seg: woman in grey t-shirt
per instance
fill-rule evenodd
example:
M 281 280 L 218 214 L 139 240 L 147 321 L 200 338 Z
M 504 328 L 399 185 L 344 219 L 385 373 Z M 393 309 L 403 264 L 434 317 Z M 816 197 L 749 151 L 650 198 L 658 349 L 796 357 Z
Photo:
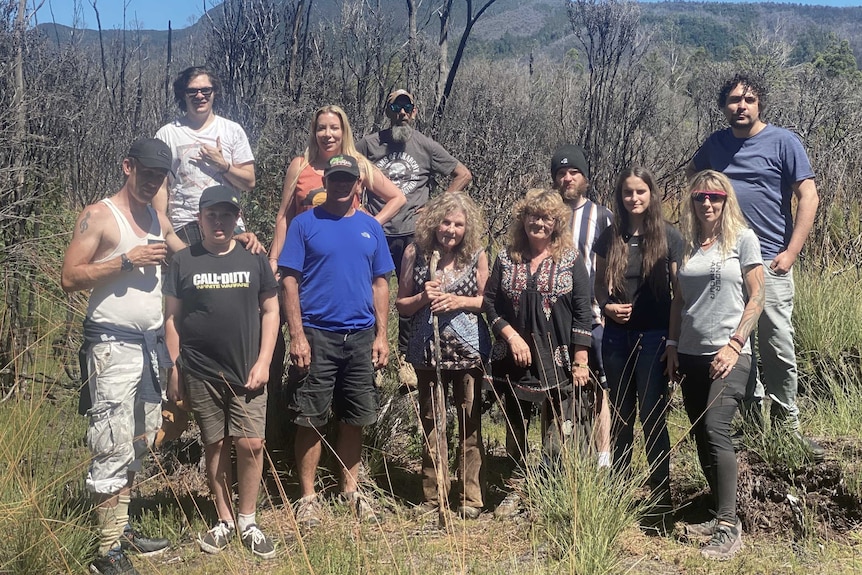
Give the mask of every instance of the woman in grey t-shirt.
M 686 527 L 687 533 L 711 537 L 702 551 L 703 556 L 713 559 L 728 559 L 742 547 L 741 524 L 736 514 L 737 460 L 730 434 L 730 424 L 743 398 L 751 364 L 749 336 L 762 310 L 765 296 L 762 262 L 759 243 L 754 233 L 746 225 L 730 181 L 722 173 L 707 170 L 696 174 L 689 184 L 689 198 L 683 202 L 681 223 L 686 244 L 685 259 L 678 273 L 671 310 L 667 357 L 668 373 L 680 377 L 685 407 L 693 428 L 699 459 L 715 501 L 716 517 L 711 521 Z

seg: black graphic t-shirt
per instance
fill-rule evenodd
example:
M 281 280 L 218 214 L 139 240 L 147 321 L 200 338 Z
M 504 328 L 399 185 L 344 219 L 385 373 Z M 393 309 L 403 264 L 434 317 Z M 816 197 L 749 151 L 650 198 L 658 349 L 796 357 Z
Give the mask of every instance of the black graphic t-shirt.
M 404 144 L 393 142 L 390 129 L 367 135 L 357 143 L 357 149 L 378 167 L 406 196 L 407 203 L 384 227 L 385 235 L 394 236 L 414 233 L 416 211 L 427 203 L 434 176 L 449 176 L 457 167 L 458 161 L 437 142 L 415 130 Z M 369 213 L 376 215 L 386 202 L 369 191 L 366 202 Z
M 240 386 L 245 384 L 250 370 L 257 359 L 260 347 L 260 320 L 259 295 L 278 288 L 265 255 L 253 255 L 238 244 L 226 255 L 216 255 L 208 252 L 198 243 L 174 255 L 166 278 L 163 283 L 163 294 L 182 300 L 182 315 L 177 323 L 181 345 L 179 367 L 203 378 Z

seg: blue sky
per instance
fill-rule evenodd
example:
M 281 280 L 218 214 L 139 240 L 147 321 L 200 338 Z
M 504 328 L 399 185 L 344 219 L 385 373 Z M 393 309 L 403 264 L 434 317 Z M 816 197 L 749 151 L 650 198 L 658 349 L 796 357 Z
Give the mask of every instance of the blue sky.
M 127 3 L 126 14 L 127 28 L 138 28 L 130 23 L 136 20 L 142 29 L 167 30 L 169 20 L 173 29 L 186 28 L 202 16 L 205 3 L 207 11 L 222 0 L 96 0 L 103 29 L 121 28 L 123 23 L 123 5 Z M 92 5 L 92 0 L 45 0 L 31 24 L 57 22 L 55 23 L 72 26 L 76 14 L 82 21 L 77 22 L 78 27 L 96 29 L 96 17 Z M 38 5 L 43 0 L 28 0 L 29 6 Z
M 207 10 L 222 0 L 96 0 L 103 29 L 122 28 L 123 18 L 123 5 L 127 3 L 126 14 L 127 28 L 138 28 L 130 23 L 136 20 L 142 29 L 166 30 L 170 19 L 173 29 L 185 28 L 198 19 L 204 12 L 204 3 Z M 55 20 L 57 23 L 72 26 L 77 9 L 78 18 L 84 21 L 78 23 L 79 27 L 95 29 L 96 25 L 95 13 L 91 5 L 92 0 L 44 0 L 44 4 L 39 10 L 33 23 L 48 23 Z M 796 0 L 796 3 L 835 6 L 862 6 L 862 0 Z M 31 6 L 38 5 L 40 0 L 29 0 Z

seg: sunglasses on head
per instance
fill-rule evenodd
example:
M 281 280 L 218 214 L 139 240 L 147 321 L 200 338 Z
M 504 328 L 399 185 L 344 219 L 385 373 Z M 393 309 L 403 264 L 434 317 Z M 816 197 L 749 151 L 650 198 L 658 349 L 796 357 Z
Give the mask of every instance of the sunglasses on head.
M 204 87 L 202 88 L 189 88 L 185 89 L 185 95 L 189 97 L 193 97 L 199 92 L 205 97 L 211 96 L 214 91 L 212 87 Z
M 693 191 L 691 195 L 692 200 L 698 203 L 702 203 L 705 199 L 709 199 L 710 203 L 723 202 L 726 198 L 726 193 L 721 190 L 700 190 L 698 191 Z
M 399 103 L 395 102 L 389 104 L 388 107 L 391 112 L 395 114 L 399 113 L 402 110 L 409 114 L 413 112 L 414 108 L 414 104 L 410 103 Z

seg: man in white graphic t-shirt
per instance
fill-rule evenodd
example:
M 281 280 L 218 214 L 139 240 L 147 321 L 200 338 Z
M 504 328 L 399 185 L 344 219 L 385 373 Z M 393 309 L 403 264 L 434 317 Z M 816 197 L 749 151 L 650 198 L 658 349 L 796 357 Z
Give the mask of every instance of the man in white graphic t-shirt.
M 190 67 L 180 73 L 173 84 L 175 100 L 183 115 L 158 130 L 155 137 L 167 143 L 173 155 L 173 177 L 168 177 L 168 183 L 153 200 L 153 207 L 168 214 L 178 236 L 189 245 L 202 241 L 197 221 L 199 200 L 204 189 L 216 185 L 225 185 L 238 192 L 249 191 L 255 187 L 255 170 L 253 154 L 246 134 L 240 125 L 215 114 L 213 104 L 221 89 L 220 81 L 206 67 Z M 237 226 L 244 230 L 242 219 Z

